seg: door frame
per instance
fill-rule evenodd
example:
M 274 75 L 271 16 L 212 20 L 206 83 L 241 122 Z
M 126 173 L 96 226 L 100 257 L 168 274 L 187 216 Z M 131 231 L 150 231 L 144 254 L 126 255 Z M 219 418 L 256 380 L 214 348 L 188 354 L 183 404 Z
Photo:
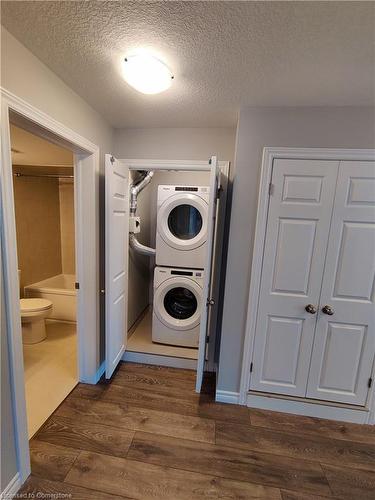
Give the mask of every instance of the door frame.
M 264 249 L 268 216 L 269 196 L 272 189 L 271 179 L 274 159 L 301 159 L 334 160 L 375 161 L 375 149 L 347 149 L 311 148 L 265 147 L 263 153 L 258 194 L 258 201 L 250 283 L 246 321 L 240 384 L 239 403 L 245 406 L 248 402 L 248 395 L 250 383 L 250 364 L 253 352 L 257 318 Z M 375 423 L 375 393 L 373 384 L 366 407 L 368 412 L 368 423 Z M 285 411 L 285 402 L 287 398 L 279 398 L 275 395 L 273 408 L 280 408 L 280 411 Z M 305 400 L 289 398 L 293 403 L 294 410 L 298 400 L 303 405 Z M 262 399 L 272 399 L 272 394 Z M 316 400 L 315 405 L 322 406 Z M 260 397 L 265 396 L 260 392 Z M 346 410 L 350 405 L 345 405 Z M 363 410 L 357 410 L 363 414 Z
M 211 167 L 208 161 L 200 160 L 171 160 L 149 159 L 126 159 L 116 157 L 116 159 L 126 163 L 130 171 L 134 170 L 175 171 L 203 171 L 210 172 Z M 218 164 L 223 174 L 221 180 L 221 187 L 224 195 L 220 200 L 220 217 L 223 222 L 220 226 L 217 235 L 223 245 L 224 240 L 226 219 L 226 213 L 228 201 L 228 193 L 230 169 L 230 161 L 223 160 L 219 160 Z M 215 344 L 217 336 L 217 329 L 219 313 L 218 308 L 218 301 L 216 301 L 216 309 L 213 320 L 212 333 L 212 339 L 208 344 L 208 350 L 206 362 L 206 366 L 209 371 L 216 371 L 215 348 Z M 125 351 L 124 355 L 122 359 L 137 362 L 146 362 L 150 364 L 157 364 L 158 359 L 157 355 L 142 354 L 130 352 Z M 220 299 L 220 288 L 225 278 L 225 267 L 221 265 L 221 272 L 214 276 L 215 286 Z M 177 367 L 184 368 L 191 368 L 192 364 L 191 361 L 197 364 L 196 360 L 187 360 L 180 363 Z M 218 262 L 222 262 L 224 257 L 223 246 L 221 244 L 221 253 L 218 258 Z M 160 356 L 160 361 L 168 364 L 169 360 L 168 356 Z M 168 366 L 177 366 L 172 360 Z
M 21 126 L 27 130 L 56 144 L 72 150 L 74 154 L 76 265 L 76 279 L 79 284 L 77 295 L 77 333 L 79 382 L 96 383 L 100 377 L 99 360 L 100 333 L 99 328 L 99 167 L 99 147 L 51 117 L 5 89 L 1 88 L 1 160 L 2 164 L 1 187 L 1 218 L 3 227 L 1 233 L 4 273 L 5 312 L 7 319 L 7 327 L 10 373 L 10 379 L 17 461 L 17 467 L 21 485 L 30 474 L 30 459 L 26 409 L 21 324 L 19 305 L 19 288 L 17 248 L 10 135 L 10 123 Z

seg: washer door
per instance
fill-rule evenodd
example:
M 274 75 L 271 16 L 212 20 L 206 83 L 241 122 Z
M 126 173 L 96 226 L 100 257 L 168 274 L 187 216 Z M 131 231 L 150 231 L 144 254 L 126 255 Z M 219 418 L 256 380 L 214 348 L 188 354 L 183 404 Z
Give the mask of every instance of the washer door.
M 155 291 L 154 304 L 154 312 L 162 323 L 167 327 L 176 330 L 189 330 L 195 327 L 200 323 L 200 319 L 202 303 L 201 294 L 202 296 L 202 289 L 196 282 L 188 278 L 178 276 L 168 279 L 161 284 Z
M 208 205 L 206 201 L 199 196 L 187 193 L 180 193 L 170 197 L 163 203 L 159 209 L 157 217 L 157 225 L 160 236 L 162 237 L 166 244 L 178 250 L 191 250 L 199 247 L 206 241 L 207 235 L 207 213 Z

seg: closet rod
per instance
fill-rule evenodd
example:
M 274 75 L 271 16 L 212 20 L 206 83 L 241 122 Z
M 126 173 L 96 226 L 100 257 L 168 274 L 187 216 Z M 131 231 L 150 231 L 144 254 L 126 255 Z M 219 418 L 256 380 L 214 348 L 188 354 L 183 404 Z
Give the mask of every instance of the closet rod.
M 31 174 L 17 173 L 19 172 L 12 174 L 16 177 L 38 177 L 57 178 L 65 178 L 74 179 L 74 175 L 69 175 L 49 174 Z

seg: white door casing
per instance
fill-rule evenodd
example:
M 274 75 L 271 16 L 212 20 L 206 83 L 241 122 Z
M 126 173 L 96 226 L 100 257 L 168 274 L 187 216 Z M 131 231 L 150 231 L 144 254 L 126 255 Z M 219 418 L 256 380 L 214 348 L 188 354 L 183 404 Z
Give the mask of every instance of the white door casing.
M 318 318 L 307 393 L 307 397 L 357 405 L 365 405 L 367 398 L 375 350 L 375 310 L 374 305 L 375 247 L 375 162 L 365 161 L 342 161 L 340 165 L 323 280 Z M 326 304 L 332 307 L 333 315 L 323 314 L 322 309 Z
M 106 378 L 110 378 L 125 351 L 127 339 L 128 282 L 129 219 L 129 168 L 123 161 L 115 159 L 112 155 L 105 155 L 105 284 L 105 339 L 105 358 Z
M 328 241 L 331 215 L 339 162 L 327 160 L 277 159 L 273 161 L 272 190 L 269 200 L 268 219 L 264 249 L 259 301 L 253 356 L 253 370 L 250 383 L 251 390 L 298 396 L 305 396 L 309 366 L 315 331 L 316 315 L 306 311 L 305 307 L 310 304 L 318 309 L 324 262 Z
M 201 324 L 200 324 L 199 343 L 196 382 L 196 392 L 201 392 L 206 356 L 206 345 L 209 328 L 209 316 L 211 285 L 212 284 L 214 241 L 215 241 L 216 215 L 217 195 L 220 178 L 220 169 L 217 158 L 214 155 L 211 159 L 210 186 L 210 196 L 208 209 L 207 242 L 207 248 L 204 272 L 204 279 L 202 295 Z

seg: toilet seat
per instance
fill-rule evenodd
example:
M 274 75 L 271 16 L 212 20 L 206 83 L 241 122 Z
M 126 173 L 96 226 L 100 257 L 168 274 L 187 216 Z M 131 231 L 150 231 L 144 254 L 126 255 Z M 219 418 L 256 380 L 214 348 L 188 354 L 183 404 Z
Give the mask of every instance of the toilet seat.
M 21 315 L 25 313 L 26 314 L 35 312 L 44 311 L 50 309 L 52 306 L 52 302 L 46 299 L 34 298 L 27 298 L 25 299 L 20 299 L 20 303 Z

